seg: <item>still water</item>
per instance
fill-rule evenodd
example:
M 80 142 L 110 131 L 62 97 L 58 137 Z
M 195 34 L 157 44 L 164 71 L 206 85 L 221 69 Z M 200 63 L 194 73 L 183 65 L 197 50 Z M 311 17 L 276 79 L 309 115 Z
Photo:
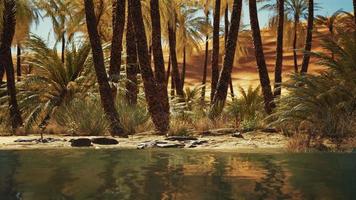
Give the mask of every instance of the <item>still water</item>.
M 311 153 L 297 154 L 275 153 L 268 154 L 252 153 L 201 152 L 181 150 L 99 150 L 88 149 L 84 150 L 34 150 L 12 151 L 0 151 L 0 199 L 48 200 L 77 199 L 132 199 L 136 200 L 147 199 L 157 200 L 162 199 L 196 200 L 211 199 L 333 199 L 339 200 L 346 199 L 356 199 L 356 154 L 326 153 Z

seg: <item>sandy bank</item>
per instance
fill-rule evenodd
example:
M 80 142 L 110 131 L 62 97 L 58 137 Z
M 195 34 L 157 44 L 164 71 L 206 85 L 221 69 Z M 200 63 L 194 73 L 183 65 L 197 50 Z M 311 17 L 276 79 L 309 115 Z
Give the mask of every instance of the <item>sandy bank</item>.
M 214 136 L 199 136 L 197 137 L 199 141 L 204 141 L 204 143 L 193 148 L 193 149 L 218 150 L 253 149 L 279 149 L 284 148 L 288 140 L 287 138 L 280 134 L 276 133 L 267 133 L 251 132 L 243 135 L 244 138 L 237 138 L 230 135 Z M 28 140 L 33 139 L 37 139 L 40 137 L 36 135 L 31 135 L 29 136 L 6 136 L 0 137 L 0 150 L 10 150 L 33 149 L 59 149 L 74 148 L 69 141 L 72 139 L 83 138 L 83 137 L 62 136 L 50 135 L 46 135 L 45 138 L 53 138 L 60 141 L 51 142 L 49 143 L 27 142 L 14 142 L 19 139 L 24 139 Z M 116 145 L 98 145 L 94 144 L 91 148 L 123 148 L 136 149 L 140 143 L 151 141 L 165 141 L 166 137 L 164 136 L 149 135 L 137 134 L 139 135 L 129 136 L 129 138 L 115 138 L 120 143 Z M 84 137 L 91 139 L 97 137 Z

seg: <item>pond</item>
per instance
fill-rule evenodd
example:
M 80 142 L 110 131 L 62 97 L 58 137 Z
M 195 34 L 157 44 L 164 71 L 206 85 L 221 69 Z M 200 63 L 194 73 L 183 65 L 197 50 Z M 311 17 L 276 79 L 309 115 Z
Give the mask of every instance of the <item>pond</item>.
M 356 199 L 356 154 L 330 153 L 303 153 L 299 154 L 279 153 L 259 153 L 203 152 L 184 150 L 101 150 L 89 149 L 69 150 L 38 150 L 0 151 L 0 199 L 46 200 L 52 199 L 132 199 L 136 200 L 147 199 L 155 200 L 160 199 L 195 200 L 212 199 L 288 199 Z

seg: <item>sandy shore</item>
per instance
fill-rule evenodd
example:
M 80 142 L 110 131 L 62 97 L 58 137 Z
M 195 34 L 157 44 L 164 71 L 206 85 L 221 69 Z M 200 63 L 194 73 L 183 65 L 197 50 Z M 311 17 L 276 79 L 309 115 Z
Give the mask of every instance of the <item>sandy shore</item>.
M 203 141 L 206 142 L 191 149 L 220 150 L 251 149 L 280 149 L 284 148 L 288 140 L 287 138 L 280 134 L 276 133 L 265 133 L 254 132 L 250 133 L 243 134 L 243 138 L 237 138 L 230 135 L 214 136 L 198 136 L 198 141 Z M 49 143 L 27 142 L 14 142 L 19 139 L 39 139 L 39 136 L 35 135 L 28 136 L 6 136 L 0 137 L 0 150 L 10 150 L 33 149 L 62 149 L 72 148 L 70 141 L 71 139 L 84 138 L 92 139 L 97 137 L 84 137 L 86 136 L 79 137 L 65 136 L 49 135 L 45 135 L 45 138 L 52 138 L 61 140 Z M 114 138 L 120 143 L 116 145 L 98 145 L 94 144 L 91 148 L 123 148 L 136 149 L 139 144 L 150 141 L 165 141 L 166 137 L 165 136 L 147 135 L 139 135 L 129 136 L 129 138 Z

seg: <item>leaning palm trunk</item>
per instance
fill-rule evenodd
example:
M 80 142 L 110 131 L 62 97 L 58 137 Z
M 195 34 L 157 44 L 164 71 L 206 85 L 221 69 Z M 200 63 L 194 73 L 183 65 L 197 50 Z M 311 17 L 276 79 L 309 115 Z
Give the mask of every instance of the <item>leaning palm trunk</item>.
M 303 60 L 302 64 L 301 73 L 307 73 L 310 60 L 310 53 L 312 46 L 313 25 L 314 23 L 314 0 L 309 0 L 308 13 L 308 17 L 307 34 L 305 46 Z
M 296 15 L 294 21 L 294 31 L 293 48 L 293 53 L 294 65 L 294 69 L 295 73 L 298 73 L 299 69 L 298 70 L 298 65 L 297 48 L 297 43 L 298 35 L 297 33 L 298 31 L 299 17 L 300 16 Z
M 204 105 L 205 102 L 206 87 L 207 73 L 208 59 L 209 49 L 209 37 L 210 36 L 206 35 L 205 53 L 205 56 L 203 69 L 203 73 L 202 86 L 201 101 Z
M 137 78 L 137 74 L 139 71 L 139 69 L 137 57 L 137 50 L 136 46 L 134 29 L 130 10 L 128 10 L 127 26 L 126 35 L 126 50 L 127 54 L 126 73 L 127 77 L 126 88 L 126 98 L 128 103 L 132 105 L 133 105 L 137 104 L 138 90 L 137 84 L 138 84 Z
M 212 106 L 211 110 L 212 110 L 214 114 L 220 114 L 222 110 L 221 109 L 221 103 L 224 104 L 226 100 L 228 88 L 232 70 L 234 60 L 237 41 L 240 25 L 242 5 L 242 0 L 234 0 L 230 29 L 227 42 L 226 49 L 222 71 L 220 75 L 215 96 L 214 97 Z
M 225 41 L 225 53 L 226 51 L 226 47 L 228 38 L 229 28 L 229 21 L 228 12 L 229 10 L 228 3 L 226 3 L 225 14 L 224 19 L 225 17 L 225 39 L 224 37 Z M 231 97 L 234 98 L 235 96 L 234 91 L 232 78 L 230 73 L 230 78 L 228 79 L 230 79 L 229 83 L 230 87 Z
M 22 70 L 21 67 L 21 46 L 18 42 L 17 47 L 17 54 L 16 58 L 17 58 L 16 66 L 17 80 L 20 81 L 21 81 Z
M 102 49 L 100 38 L 96 25 L 97 23 L 95 15 L 93 0 L 84 0 L 85 6 L 86 20 L 89 37 L 92 49 L 93 58 L 95 71 L 97 78 L 101 100 L 105 113 L 109 120 L 110 124 L 110 131 L 112 135 L 127 136 L 120 124 L 118 113 L 116 109 L 110 86 L 108 80 L 107 74 L 105 70 L 103 50 Z
M 219 0 L 215 0 L 214 18 L 213 27 L 213 43 L 212 62 L 211 66 L 212 70 L 212 73 L 211 78 L 212 76 L 211 85 L 211 101 L 213 101 L 216 90 L 217 85 L 219 77 L 219 43 L 220 37 L 219 39 L 220 25 L 220 11 L 221 1 Z
M 265 111 L 269 114 L 271 114 L 272 110 L 275 106 L 274 102 L 273 101 L 274 98 L 272 92 L 270 84 L 270 81 L 268 73 L 264 55 L 262 42 L 257 12 L 256 0 L 249 0 L 250 21 L 252 32 L 256 58 L 258 69 L 260 79 L 260 83 L 262 88 L 262 92 L 264 97 Z
M 283 41 L 284 21 L 284 0 L 278 0 L 278 21 L 277 40 L 276 58 L 275 73 L 275 79 L 274 92 L 274 96 L 276 97 L 281 95 L 282 72 L 283 62 Z
M 166 104 L 168 101 L 168 99 L 163 99 L 163 95 L 157 95 L 159 87 L 156 82 L 151 66 L 148 50 L 147 40 L 145 31 L 144 26 L 141 8 L 141 4 L 140 0 L 129 0 L 129 8 L 131 11 L 131 16 L 133 21 L 136 38 L 137 47 L 138 51 L 138 57 L 143 81 L 146 100 L 148 105 L 148 109 L 154 124 L 159 133 L 163 134 L 167 132 L 169 127 L 169 112 L 166 112 Z M 155 17 L 151 20 L 157 20 Z M 165 80 L 163 75 L 163 84 Z M 157 23 L 157 21 L 154 22 Z
M 164 63 L 163 53 L 161 41 L 161 25 L 160 18 L 159 1 L 157 0 L 152 0 L 150 1 L 151 9 L 152 32 L 152 50 L 155 69 L 155 76 L 157 88 L 157 93 L 159 100 L 162 105 L 164 109 L 163 111 L 165 116 L 169 119 L 169 103 L 167 87 L 166 82 L 166 75 Z
M 5 72 L 5 70 L 2 64 L 1 63 L 0 61 L 0 87 L 1 87 L 3 83 L 3 79 Z
M 12 59 L 11 50 L 11 44 L 14 36 L 16 23 L 16 2 L 13 0 L 4 0 L 4 14 L 3 19 L 4 17 L 3 25 L 2 42 L 0 48 L 0 65 L 4 67 L 5 69 L 7 80 L 7 90 L 9 98 L 10 119 L 13 131 L 22 125 L 22 119 L 20 111 L 18 105 L 16 95 L 15 77 Z
M 122 43 L 125 24 L 125 14 L 126 0 L 114 0 L 113 3 L 112 10 L 113 8 L 112 15 L 112 21 L 113 31 L 111 49 L 110 67 L 109 72 L 109 76 L 111 81 L 115 84 L 117 84 L 119 80 L 120 75 L 121 63 Z M 112 86 L 113 96 L 115 100 L 116 97 L 117 89 L 115 85 Z
M 171 61 L 172 67 L 172 79 L 174 80 L 174 84 L 176 92 L 178 96 L 182 97 L 184 96 L 183 85 L 181 80 L 181 76 L 179 71 L 177 58 L 176 51 L 176 35 L 175 24 L 170 23 L 168 24 L 169 44 L 169 48 Z

